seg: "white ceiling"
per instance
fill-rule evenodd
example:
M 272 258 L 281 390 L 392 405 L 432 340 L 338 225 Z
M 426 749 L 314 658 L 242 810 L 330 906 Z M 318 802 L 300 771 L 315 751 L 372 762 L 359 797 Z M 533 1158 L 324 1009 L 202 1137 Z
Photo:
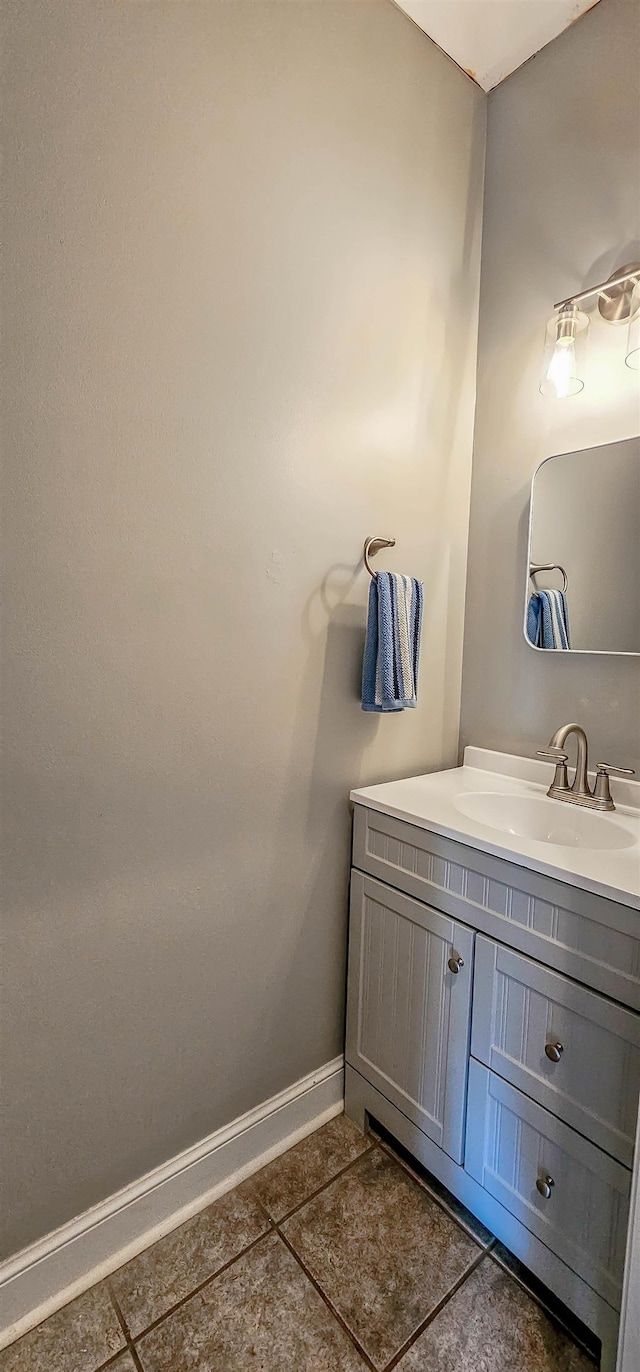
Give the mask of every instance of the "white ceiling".
M 491 89 L 596 4 L 599 0 L 394 0 L 398 5 L 470 76 L 486 91 Z

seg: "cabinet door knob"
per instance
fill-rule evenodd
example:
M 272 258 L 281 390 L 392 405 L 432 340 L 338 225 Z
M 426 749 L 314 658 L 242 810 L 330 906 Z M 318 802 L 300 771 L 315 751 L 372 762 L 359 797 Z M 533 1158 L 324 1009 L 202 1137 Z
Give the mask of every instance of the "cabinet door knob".
M 448 960 L 448 966 L 451 972 L 457 974 L 462 967 L 464 967 L 464 959 L 454 950 L 453 950 Z
M 536 1181 L 536 1186 L 539 1193 L 544 1199 L 549 1199 L 551 1195 L 551 1190 L 555 1184 L 553 1177 L 546 1173 L 543 1177 L 539 1177 Z
M 545 1053 L 549 1060 L 555 1063 L 559 1062 L 564 1050 L 563 1045 L 559 1042 L 555 1042 L 551 1043 L 547 1043 L 545 1047 Z

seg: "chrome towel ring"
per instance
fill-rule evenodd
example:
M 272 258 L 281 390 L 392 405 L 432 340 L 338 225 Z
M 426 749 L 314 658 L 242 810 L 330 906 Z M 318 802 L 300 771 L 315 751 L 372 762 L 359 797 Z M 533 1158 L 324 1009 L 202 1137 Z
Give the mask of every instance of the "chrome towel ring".
M 365 540 L 363 557 L 365 566 L 371 578 L 375 579 L 377 574 L 371 566 L 369 558 L 382 548 L 395 546 L 396 540 L 393 538 L 389 539 L 377 537 L 370 537 Z
M 534 578 L 537 573 L 543 571 L 548 571 L 557 570 L 562 574 L 563 580 L 562 590 L 566 594 L 568 587 L 568 579 L 566 571 L 561 564 L 532 564 L 530 566 L 529 578 Z

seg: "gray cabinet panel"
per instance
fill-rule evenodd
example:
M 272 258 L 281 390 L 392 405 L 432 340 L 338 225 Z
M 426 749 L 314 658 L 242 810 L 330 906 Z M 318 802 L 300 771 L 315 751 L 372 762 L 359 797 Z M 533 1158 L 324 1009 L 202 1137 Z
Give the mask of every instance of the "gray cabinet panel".
M 370 874 L 550 966 L 635 1009 L 640 1009 L 640 917 L 634 909 L 582 890 L 384 814 L 356 804 L 354 816 L 354 866 Z
M 346 1059 L 457 1162 L 462 1158 L 469 1037 L 474 933 L 469 928 L 357 872 L 352 872 Z M 464 960 L 457 974 L 450 970 L 447 961 L 455 950 Z
M 629 1167 L 632 1163 L 640 1081 L 640 1016 L 511 950 L 479 935 L 476 942 L 473 1009 L 472 1055 Z M 545 1045 L 562 1044 L 561 1060 L 554 1062 L 545 1054 Z
M 472 1058 L 469 1073 L 465 1169 L 500 1203 L 613 1306 L 619 1310 L 625 1249 L 631 1174 L 624 1167 Z M 547 1200 L 539 1193 L 536 1183 L 548 1175 L 554 1182 Z

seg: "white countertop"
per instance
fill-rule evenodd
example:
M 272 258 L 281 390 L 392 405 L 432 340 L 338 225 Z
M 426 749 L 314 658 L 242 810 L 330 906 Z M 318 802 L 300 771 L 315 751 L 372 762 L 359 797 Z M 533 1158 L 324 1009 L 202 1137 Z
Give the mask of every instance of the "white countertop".
M 350 800 L 471 846 L 640 910 L 640 782 L 611 779 L 611 789 L 616 804 L 615 819 L 634 839 L 629 847 L 601 849 L 567 846 L 508 833 L 466 816 L 456 807 L 456 799 L 472 792 L 544 796 L 553 776 L 553 765 L 536 759 L 528 759 L 467 746 L 462 767 L 353 790 Z M 564 811 L 578 808 L 556 800 L 550 803 Z

